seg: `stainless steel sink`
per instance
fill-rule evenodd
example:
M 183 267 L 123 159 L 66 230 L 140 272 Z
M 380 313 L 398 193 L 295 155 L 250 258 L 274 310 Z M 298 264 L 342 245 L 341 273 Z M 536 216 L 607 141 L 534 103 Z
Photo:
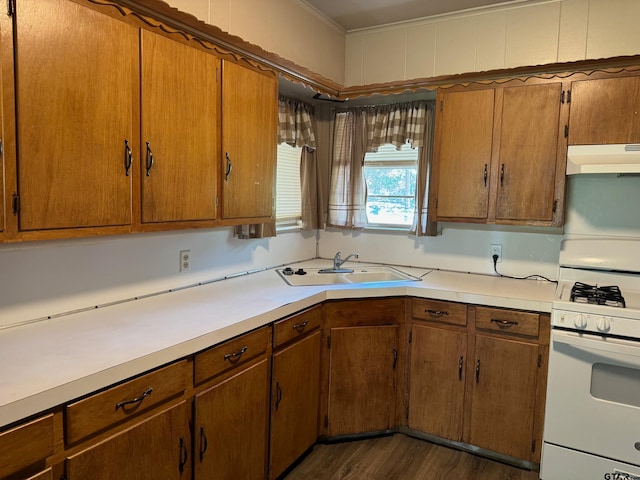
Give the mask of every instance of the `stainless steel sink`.
M 278 269 L 276 271 L 286 283 L 292 286 L 310 286 L 327 285 L 358 284 L 387 282 L 420 281 L 421 279 L 400 271 L 392 267 L 383 266 L 356 267 L 350 272 L 331 272 L 326 269 L 316 269 L 308 268 L 292 270 Z

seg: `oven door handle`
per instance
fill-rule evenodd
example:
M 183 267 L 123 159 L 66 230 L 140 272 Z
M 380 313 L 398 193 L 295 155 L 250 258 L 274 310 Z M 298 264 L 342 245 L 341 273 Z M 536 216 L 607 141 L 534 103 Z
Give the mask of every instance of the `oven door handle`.
M 581 349 L 597 350 L 615 354 L 631 356 L 640 359 L 640 342 L 637 342 L 609 337 L 605 340 L 598 336 L 583 334 L 578 334 L 570 332 L 563 332 L 553 331 L 552 336 L 552 342 L 559 343 Z

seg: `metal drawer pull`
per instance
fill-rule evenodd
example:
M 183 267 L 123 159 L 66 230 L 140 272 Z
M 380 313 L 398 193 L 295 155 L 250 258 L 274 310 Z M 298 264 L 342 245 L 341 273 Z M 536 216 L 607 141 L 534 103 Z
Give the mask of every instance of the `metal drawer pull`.
M 125 176 L 129 176 L 131 165 L 132 167 L 132 152 L 129 146 L 129 143 L 127 139 L 124 140 L 125 146 L 124 164 L 125 170 Z
M 275 410 L 277 411 L 280 403 L 282 399 L 282 391 L 279 382 L 276 382 L 276 395 Z
M 462 356 L 460 356 L 459 360 L 458 371 L 459 381 L 462 381 L 463 366 L 464 362 L 464 357 Z
M 230 174 L 232 170 L 232 163 L 229 155 L 227 151 L 226 154 L 226 166 L 225 177 L 225 181 L 228 181 L 229 179 Z
M 297 331 L 297 332 L 301 332 L 308 324 L 308 321 L 304 321 L 303 323 L 293 325 L 293 329 Z
M 122 407 L 124 409 L 125 406 L 133 404 L 137 404 L 141 403 L 144 399 L 145 398 L 152 393 L 153 389 L 152 387 L 151 387 L 146 390 L 139 396 L 131 400 L 123 401 L 116 404 L 116 408 L 115 409 L 117 410 Z
M 480 360 L 478 357 L 477 361 L 475 375 L 476 383 L 479 383 L 480 371 Z
M 188 453 L 186 445 L 184 439 L 181 437 L 179 441 L 180 450 L 179 469 L 180 473 L 184 472 L 185 465 L 187 464 L 188 457 Z
M 204 455 L 207 450 L 208 446 L 208 439 L 207 439 L 204 426 L 201 426 L 200 431 L 200 446 L 199 457 L 201 462 L 203 461 Z
M 152 168 L 154 163 L 153 154 L 150 146 L 150 142 L 146 142 L 146 151 L 147 155 L 146 162 L 146 176 L 150 176 L 150 172 Z
M 492 317 L 491 322 L 496 324 L 501 328 L 508 328 L 512 326 L 516 326 L 520 325 L 518 321 L 508 321 L 510 320 L 493 319 Z
M 487 169 L 488 166 L 485 162 L 484 167 L 484 173 L 483 177 L 484 183 L 484 187 L 488 186 L 487 185 L 488 174 L 488 170 Z
M 425 312 L 434 317 L 439 317 L 446 316 L 449 314 L 448 311 L 441 311 L 437 310 L 425 309 Z
M 248 350 L 248 346 L 243 346 L 238 352 L 227 354 L 224 355 L 224 360 L 238 359 L 240 357 Z

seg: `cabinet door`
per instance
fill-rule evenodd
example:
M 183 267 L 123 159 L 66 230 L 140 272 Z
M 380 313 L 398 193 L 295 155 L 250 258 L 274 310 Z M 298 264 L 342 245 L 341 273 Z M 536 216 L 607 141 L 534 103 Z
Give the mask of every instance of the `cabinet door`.
M 560 109 L 561 83 L 504 88 L 503 96 L 498 173 L 499 178 L 496 211 L 496 220 L 551 221 L 553 217 L 556 181 L 564 182 L 564 178 L 556 179 Z
M 330 436 L 387 430 L 393 426 L 396 399 L 396 370 L 398 347 L 398 325 L 384 326 L 332 328 L 330 334 L 328 421 L 328 432 Z
M 66 459 L 67 480 L 111 480 L 115 478 L 122 480 L 159 479 L 191 479 L 191 433 L 189 427 L 190 409 L 185 401 L 140 423 Z
M 316 332 L 273 355 L 271 434 L 271 458 L 270 478 L 276 478 L 314 443 L 318 436 L 318 428 L 321 342 L 321 331 Z
M 219 92 L 217 78 L 219 61 L 215 56 L 146 30 L 142 30 L 142 150 L 140 159 L 142 176 L 142 222 L 165 222 L 216 219 L 217 174 L 219 163 Z
M 569 145 L 640 143 L 640 76 L 590 80 L 571 82 L 571 96 L 569 130 Z
M 266 472 L 269 396 L 269 361 L 265 359 L 227 380 L 196 396 L 196 415 L 194 424 L 196 439 L 195 478 L 199 480 L 205 479 L 226 480 L 246 479 L 257 480 L 265 478 Z
M 465 383 L 465 366 L 467 339 L 467 333 L 419 325 L 414 325 L 412 332 L 409 395 L 409 414 L 408 423 L 410 428 L 455 441 L 461 441 L 462 437 L 463 414 Z
M 494 110 L 494 89 L 439 94 L 439 109 L 436 120 L 436 130 L 435 161 L 437 165 L 437 218 L 460 218 L 483 219 L 487 218 L 488 210 L 489 186 Z
M 475 378 L 471 379 L 471 414 L 469 428 L 469 443 L 477 446 L 522 459 L 529 460 L 532 455 L 532 447 L 539 345 L 481 335 L 477 335 L 475 342 Z
M 26 0 L 17 2 L 15 18 L 15 42 L 18 161 L 20 206 L 19 229 L 27 230 L 126 225 L 131 224 L 131 172 L 127 175 L 127 143 L 133 151 L 134 129 L 134 107 L 137 86 L 138 36 L 135 28 L 114 18 L 69 0 Z
M 223 62 L 222 122 L 223 186 L 223 217 L 227 219 L 262 217 L 270 217 L 273 212 L 275 169 L 277 135 L 277 84 L 275 78 L 266 74 L 262 74 L 230 62 Z

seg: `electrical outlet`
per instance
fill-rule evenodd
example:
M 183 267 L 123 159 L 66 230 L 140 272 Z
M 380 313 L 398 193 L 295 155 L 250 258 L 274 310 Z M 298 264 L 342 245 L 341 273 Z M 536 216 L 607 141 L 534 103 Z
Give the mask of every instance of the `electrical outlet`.
M 490 247 L 490 256 L 492 263 L 493 261 L 493 256 L 497 254 L 498 258 L 497 262 L 500 263 L 502 262 L 502 245 L 500 244 L 491 244 Z
M 191 255 L 190 250 L 182 250 L 179 252 L 180 256 L 179 272 L 188 272 L 190 271 L 190 267 Z

